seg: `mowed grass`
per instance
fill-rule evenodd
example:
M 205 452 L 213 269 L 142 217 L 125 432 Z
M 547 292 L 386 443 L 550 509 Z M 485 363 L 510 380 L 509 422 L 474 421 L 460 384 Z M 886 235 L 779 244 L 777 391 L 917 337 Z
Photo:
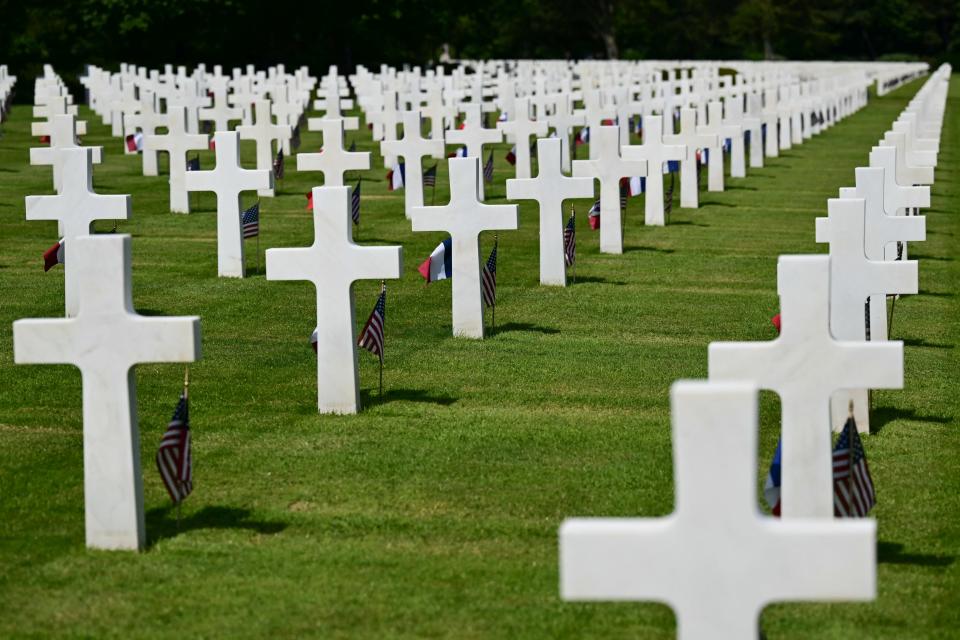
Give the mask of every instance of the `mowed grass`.
M 166 177 L 142 177 L 139 157 L 123 155 L 120 142 L 84 107 L 90 130 L 83 144 L 106 146 L 94 183 L 100 193 L 132 193 L 134 215 L 118 229 L 133 236 L 133 297 L 141 313 L 202 316 L 203 360 L 190 367 L 196 489 L 185 504 L 179 527 L 152 461 L 181 387 L 183 365 L 151 364 L 136 368 L 149 548 L 143 553 L 95 552 L 84 549 L 80 374 L 70 366 L 13 366 L 11 323 L 18 318 L 63 316 L 62 268 L 43 274 L 41 253 L 57 239 L 54 222 L 26 222 L 23 196 L 51 192 L 50 168 L 28 166 L 29 107 L 16 106 L 0 145 L 0 636 L 494 638 L 672 638 L 676 622 L 667 606 L 649 603 L 563 603 L 558 596 L 557 529 L 566 516 L 663 516 L 674 508 L 668 389 L 679 378 L 704 378 L 710 341 L 773 339 L 778 254 L 826 252 L 814 242 L 814 218 L 826 214 L 826 199 L 854 183 L 854 171 L 919 86 L 916 82 L 871 103 L 844 122 L 739 179 L 728 179 L 725 193 L 702 193 L 701 209 L 674 209 L 669 227 L 644 228 L 642 196 L 629 201 L 624 255 L 601 255 L 585 214 L 590 201 L 579 201 L 577 283 L 562 290 L 538 285 L 538 213 L 535 203 L 522 203 L 520 231 L 500 233 L 497 328 L 482 342 L 451 338 L 450 282 L 425 285 L 415 270 L 444 234 L 410 232 L 399 193 L 387 192 L 383 163 L 366 129 L 346 135 L 372 154 L 373 170 L 363 173 L 362 223 L 354 236 L 364 244 L 403 244 L 405 262 L 403 280 L 388 282 L 385 394 L 378 396 L 376 358 L 359 352 L 363 412 L 349 417 L 317 416 L 315 361 L 307 340 L 315 321 L 315 295 L 310 283 L 266 282 L 248 241 L 250 277 L 241 281 L 216 278 L 215 196 L 201 193 L 191 216 L 170 214 Z M 761 618 L 769 638 L 947 638 L 960 630 L 960 437 L 958 433 L 958 288 L 960 82 L 953 79 L 925 243 L 911 244 L 911 257 L 921 259 L 920 294 L 897 302 L 892 336 L 906 341 L 906 389 L 873 393 L 873 434 L 864 440 L 878 493 L 878 598 L 870 603 L 772 605 Z M 277 197 L 263 199 L 261 249 L 309 245 L 314 231 L 304 195 L 319 175 L 297 171 L 291 159 Z M 763 394 L 757 497 L 780 429 L 777 398 Z M 355 284 L 358 325 L 375 302 L 379 281 Z M 504 202 L 507 145 L 499 145 L 490 202 Z M 445 162 L 441 164 L 435 202 L 447 200 Z M 302 152 L 320 148 L 319 133 L 304 132 Z M 494 239 L 489 232 L 481 238 L 484 259 Z M 244 143 L 244 161 L 253 166 L 253 148 Z

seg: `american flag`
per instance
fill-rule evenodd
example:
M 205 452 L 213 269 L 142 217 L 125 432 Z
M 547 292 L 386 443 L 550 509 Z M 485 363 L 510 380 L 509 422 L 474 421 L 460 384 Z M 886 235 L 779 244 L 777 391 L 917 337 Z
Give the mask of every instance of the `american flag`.
M 423 186 L 428 187 L 436 187 L 437 169 L 437 163 L 423 173 Z
M 357 184 L 351 194 L 351 215 L 353 222 L 353 224 L 358 225 L 360 221 L 360 209 L 361 187 L 362 179 L 358 179 Z
M 858 434 L 855 419 L 851 416 L 847 421 L 833 451 L 834 507 L 836 517 L 865 517 L 876 503 L 875 491 L 869 471 L 864 449 Z
M 575 212 L 572 212 L 564 231 L 563 235 L 565 264 L 570 267 L 575 263 L 576 255 L 576 240 L 575 217 Z
M 186 169 L 188 171 L 200 171 L 200 161 L 199 156 L 194 158 L 187 160 Z
M 482 295 L 485 306 L 492 307 L 496 305 L 496 276 L 497 260 L 498 242 L 496 239 L 494 246 L 482 270 Z
M 382 365 L 384 354 L 385 301 L 386 291 L 386 286 L 383 285 L 381 293 L 376 303 L 374 308 L 358 338 L 358 346 L 363 348 L 378 356 Z
M 192 465 L 191 442 L 188 414 L 188 400 L 185 394 L 181 394 L 179 401 L 167 429 L 162 438 L 156 457 L 157 466 L 164 484 L 171 498 L 176 505 L 182 502 L 192 491 Z
M 621 178 L 619 186 L 620 198 L 620 205 L 621 211 L 625 210 L 627 206 L 629 192 L 630 190 L 629 178 Z
M 285 162 L 284 155 L 282 149 L 278 151 L 278 152 L 273 164 L 274 178 L 277 180 L 282 180 L 284 176 Z
M 259 201 L 251 207 L 243 212 L 241 217 L 242 233 L 244 239 L 259 236 L 259 207 L 260 203 Z
M 493 183 L 493 173 L 494 165 L 493 152 L 491 149 L 488 159 L 484 165 L 483 170 L 483 177 L 485 182 L 489 183 Z

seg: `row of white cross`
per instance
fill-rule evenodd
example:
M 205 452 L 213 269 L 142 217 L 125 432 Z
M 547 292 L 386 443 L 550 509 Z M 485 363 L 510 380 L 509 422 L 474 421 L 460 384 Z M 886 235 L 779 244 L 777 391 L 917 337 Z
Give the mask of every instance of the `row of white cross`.
M 902 386 L 902 343 L 868 344 L 861 338 L 832 336 L 834 308 L 854 309 L 847 301 L 865 297 L 915 289 L 916 266 L 867 260 L 867 246 L 919 238 L 917 232 L 872 216 L 892 216 L 904 208 L 929 206 L 929 190 L 907 191 L 927 175 L 913 163 L 930 158 L 932 126 L 942 117 L 945 78 L 939 71 L 882 144 L 871 153 L 872 181 L 858 171 L 856 192 L 830 202 L 827 222 L 818 225 L 818 239 L 830 242 L 830 257 L 782 257 L 778 276 L 784 324 L 781 339 L 765 345 L 712 345 L 710 352 L 710 385 L 679 384 L 673 393 L 678 512 L 661 523 L 576 521 L 565 524 L 560 537 L 564 597 L 578 599 L 665 599 L 677 609 L 684 637 L 704 637 L 697 630 L 713 629 L 717 638 L 754 626 L 758 609 L 771 599 L 870 598 L 874 592 L 873 523 L 830 523 L 829 455 L 827 399 L 837 388 Z M 70 233 L 66 271 L 68 320 L 20 320 L 13 326 L 16 362 L 73 363 L 83 374 L 87 545 L 100 548 L 140 548 L 145 539 L 133 365 L 144 361 L 192 361 L 199 356 L 199 318 L 142 318 L 133 312 L 130 291 L 130 238 L 89 236 L 93 219 L 125 219 L 131 210 L 128 196 L 99 196 L 91 189 L 95 150 L 77 146 L 73 114 L 57 112 L 50 123 L 59 143 L 36 159 L 60 168 L 57 195 L 27 198 L 29 219 L 58 219 Z M 400 247 L 360 247 L 352 243 L 348 187 L 333 186 L 355 157 L 331 161 L 343 148 L 344 120 L 327 117 L 317 124 L 324 132 L 324 153 L 298 155 L 300 169 L 324 171 L 325 186 L 313 189 L 315 240 L 310 248 L 268 250 L 267 278 L 309 280 L 316 285 L 318 324 L 318 405 L 321 410 L 350 414 L 358 409 L 358 392 L 351 284 L 358 279 L 399 277 L 402 256 Z M 480 162 L 477 156 L 450 160 L 450 204 L 408 209 L 414 231 L 448 230 L 454 243 L 454 330 L 464 336 L 483 337 L 478 241 L 480 230 L 517 228 L 516 205 L 485 205 L 480 198 Z M 760 521 L 752 503 L 756 446 L 756 387 L 777 390 L 783 401 L 784 465 L 784 523 Z M 218 198 L 218 229 L 238 225 L 239 191 L 264 188 L 270 172 L 240 167 L 237 132 L 216 132 L 217 169 L 186 176 L 186 187 L 214 191 Z M 559 247 L 556 203 L 585 191 L 592 178 L 562 175 L 562 140 L 538 139 L 539 177 L 508 181 L 508 193 L 538 195 L 550 246 Z M 619 155 L 619 130 L 599 126 L 596 136 L 607 136 Z M 658 115 L 646 114 L 645 129 L 655 130 Z M 411 131 L 420 118 L 408 115 Z
M 566 600 L 645 600 L 667 602 L 676 613 L 679 639 L 756 637 L 759 614 L 765 605 L 777 601 L 874 599 L 876 592 L 875 520 L 834 521 L 829 403 L 836 390 L 860 387 L 899 388 L 903 386 L 903 343 L 864 335 L 863 306 L 868 297 L 878 295 L 885 311 L 887 294 L 917 292 L 917 264 L 884 254 L 891 242 L 924 239 L 924 218 L 910 214 L 912 209 L 929 205 L 929 187 L 912 185 L 932 183 L 950 72 L 946 65 L 934 74 L 870 155 L 870 166 L 856 169 L 856 186 L 828 201 L 828 217 L 817 219 L 817 241 L 830 243 L 829 256 L 780 256 L 777 287 L 781 303 L 781 336 L 767 343 L 713 343 L 709 349 L 709 382 L 677 382 L 671 392 L 676 508 L 669 517 L 656 519 L 568 519 L 559 530 L 561 593 Z M 758 388 L 776 391 L 782 402 L 782 521 L 761 517 L 755 504 Z

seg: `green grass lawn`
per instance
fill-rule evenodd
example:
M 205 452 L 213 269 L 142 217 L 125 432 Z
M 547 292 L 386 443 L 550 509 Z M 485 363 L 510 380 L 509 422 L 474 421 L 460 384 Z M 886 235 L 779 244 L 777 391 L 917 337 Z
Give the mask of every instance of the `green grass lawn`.
M 118 230 L 133 235 L 133 302 L 142 313 L 202 317 L 203 360 L 190 367 L 196 490 L 185 503 L 179 528 L 152 459 L 180 391 L 183 365 L 140 365 L 137 376 L 149 548 L 143 554 L 87 551 L 84 545 L 80 374 L 73 366 L 13 366 L 11 323 L 18 318 L 63 316 L 62 270 L 43 273 L 41 253 L 57 239 L 54 222 L 26 222 L 23 196 L 51 192 L 50 168 L 28 166 L 29 106 L 16 106 L 0 140 L 0 588 L 0 637 L 220 637 L 673 638 L 675 618 L 666 606 L 649 603 L 567 604 L 558 597 L 557 529 L 566 516 L 663 516 L 674 508 L 668 390 L 677 378 L 705 378 L 708 342 L 773 339 L 778 255 L 826 251 L 814 242 L 814 217 L 826 215 L 826 199 L 854 183 L 854 171 L 920 85 L 915 82 L 871 103 L 834 128 L 728 183 L 724 194 L 703 193 L 699 210 L 675 209 L 667 228 L 644 228 L 642 196 L 628 203 L 624 255 L 602 255 L 584 214 L 578 217 L 577 283 L 564 289 L 539 287 L 536 203 L 522 203 L 520 231 L 500 233 L 497 327 L 483 342 L 452 338 L 449 281 L 425 286 L 416 269 L 444 234 L 411 232 L 399 193 L 388 193 L 379 153 L 364 178 L 360 243 L 404 245 L 403 280 L 389 283 L 384 394 L 378 397 L 376 358 L 360 352 L 363 413 L 348 417 L 317 416 L 315 361 L 307 339 L 314 326 L 315 294 L 310 283 L 266 282 L 262 269 L 243 281 L 216 278 L 215 196 L 200 194 L 193 215 L 169 214 L 166 177 L 142 177 L 139 157 L 123 155 L 120 141 L 85 107 L 90 130 L 83 144 L 105 146 L 104 163 L 94 170 L 99 193 L 132 193 L 133 215 Z M 873 393 L 873 434 L 864 440 L 878 494 L 878 598 L 870 604 L 777 604 L 764 611 L 762 625 L 769 638 L 928 638 L 960 635 L 960 435 L 958 290 L 960 81 L 953 79 L 925 242 L 911 245 L 911 257 L 921 259 L 920 292 L 897 303 L 892 337 L 906 341 L 905 390 Z M 277 198 L 262 200 L 261 249 L 312 243 L 313 227 L 304 195 L 319 176 L 295 171 L 291 161 Z M 775 395 L 762 394 L 757 496 L 778 436 L 779 408 Z M 356 284 L 357 323 L 364 321 L 376 299 L 379 281 Z M 490 200 L 502 202 L 510 169 L 500 145 Z M 362 150 L 376 150 L 366 129 L 346 135 Z M 319 133 L 304 133 L 302 152 L 319 149 Z M 446 202 L 446 170 L 442 164 L 435 201 Z M 254 241 L 248 241 L 248 266 L 255 270 Z M 481 251 L 485 258 L 494 237 L 484 234 Z M 254 147 L 244 145 L 244 159 L 252 167 Z

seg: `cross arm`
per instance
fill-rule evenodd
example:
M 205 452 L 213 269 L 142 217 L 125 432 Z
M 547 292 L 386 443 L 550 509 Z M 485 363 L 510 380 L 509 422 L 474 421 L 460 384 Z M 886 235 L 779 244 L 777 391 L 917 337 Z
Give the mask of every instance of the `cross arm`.
M 355 259 L 349 267 L 349 271 L 353 276 L 354 280 L 367 279 L 395 279 L 400 278 L 402 271 L 402 246 L 384 246 L 382 247 L 361 247 L 355 254 Z
M 201 343 L 200 318 L 196 316 L 170 317 L 147 317 L 135 315 L 132 318 L 132 333 L 137 333 L 147 337 L 137 342 L 138 347 L 133 356 L 133 361 L 138 363 L 155 362 L 193 362 L 201 358 Z
M 76 364 L 71 357 L 74 332 L 72 330 L 76 320 L 62 319 L 23 319 L 13 322 L 14 362 L 18 364 Z
M 313 247 L 306 248 L 277 248 L 269 249 L 265 252 L 266 280 L 291 280 L 295 281 L 304 280 L 315 282 L 317 277 L 313 256 Z

